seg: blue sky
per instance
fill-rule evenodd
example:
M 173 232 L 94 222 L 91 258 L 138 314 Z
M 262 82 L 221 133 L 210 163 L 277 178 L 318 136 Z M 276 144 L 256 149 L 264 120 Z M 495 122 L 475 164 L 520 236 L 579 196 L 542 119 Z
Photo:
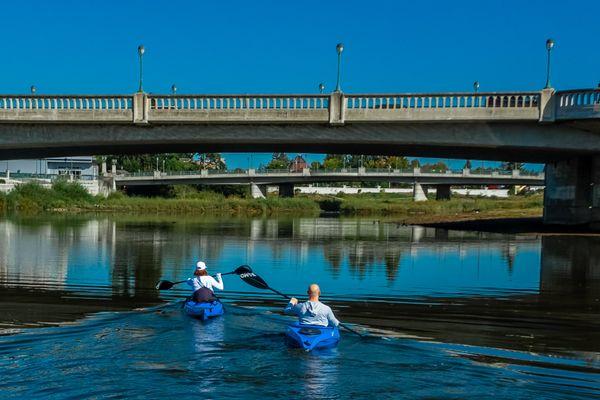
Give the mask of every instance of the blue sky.
M 568 4 L 562 1 L 442 1 L 414 2 L 388 1 L 368 2 L 351 0 L 286 2 L 282 1 L 114 1 L 92 2 L 56 1 L 3 2 L 0 19 L 3 35 L 0 69 L 0 93 L 24 93 L 34 84 L 40 93 L 133 93 L 137 87 L 137 45 L 145 44 L 145 90 L 151 92 L 167 92 L 174 82 L 182 93 L 315 93 L 321 80 L 330 91 L 335 85 L 336 64 L 335 43 L 345 43 L 341 89 L 347 92 L 403 92 L 470 91 L 474 80 L 480 81 L 482 91 L 540 89 L 545 83 L 545 39 L 551 37 L 557 41 L 553 57 L 553 85 L 559 89 L 596 86 L 600 80 L 600 54 L 598 50 L 600 1 L 580 1 Z M 228 155 L 228 159 L 247 165 L 247 155 Z

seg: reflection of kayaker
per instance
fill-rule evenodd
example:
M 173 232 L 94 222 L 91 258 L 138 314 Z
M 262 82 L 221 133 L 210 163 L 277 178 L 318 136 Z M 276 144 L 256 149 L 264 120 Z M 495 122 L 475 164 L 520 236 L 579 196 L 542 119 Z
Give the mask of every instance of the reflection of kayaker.
M 194 291 L 191 299 L 198 303 L 207 302 L 212 302 L 218 299 L 214 295 L 213 287 L 221 290 L 225 289 L 220 272 L 216 274 L 216 279 L 209 275 L 207 269 L 206 264 L 202 261 L 198 261 L 194 273 L 194 278 L 190 278 L 187 280 L 187 284 L 192 287 Z

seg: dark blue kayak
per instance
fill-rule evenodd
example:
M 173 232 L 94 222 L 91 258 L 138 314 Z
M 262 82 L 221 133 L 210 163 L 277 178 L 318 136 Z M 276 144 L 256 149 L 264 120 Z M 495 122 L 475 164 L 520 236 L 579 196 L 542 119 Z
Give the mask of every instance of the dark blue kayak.
M 198 303 L 192 300 L 186 300 L 183 308 L 185 313 L 190 316 L 196 318 L 203 320 L 206 320 L 210 318 L 219 316 L 224 313 L 224 308 L 223 304 L 219 301 L 208 302 Z
M 307 325 L 296 323 L 288 325 L 286 332 L 286 342 L 289 346 L 303 349 L 307 351 L 310 351 L 314 349 L 323 349 L 336 347 L 340 339 L 339 329 L 336 327 L 327 327 L 315 325 Z

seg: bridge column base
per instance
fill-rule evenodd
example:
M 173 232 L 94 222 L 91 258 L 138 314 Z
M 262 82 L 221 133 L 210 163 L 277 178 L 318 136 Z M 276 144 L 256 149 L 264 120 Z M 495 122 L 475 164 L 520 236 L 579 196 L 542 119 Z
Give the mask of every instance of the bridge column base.
M 546 164 L 546 184 L 544 198 L 544 222 L 549 224 L 576 225 L 586 224 L 595 229 L 600 229 L 600 156 L 593 157 L 579 157 Z
M 436 185 L 436 200 L 450 200 L 451 198 L 451 185 Z
M 279 184 L 278 187 L 279 197 L 285 197 L 289 198 L 290 197 L 294 197 L 294 185 L 292 184 Z
M 426 191 L 425 190 L 420 183 L 416 182 L 414 183 L 413 192 L 413 199 L 415 202 L 426 201 L 428 200 L 426 195 Z
M 260 185 L 253 183 L 251 183 L 251 197 L 255 199 L 257 198 L 261 198 L 262 199 L 266 198 L 267 189 L 267 185 Z

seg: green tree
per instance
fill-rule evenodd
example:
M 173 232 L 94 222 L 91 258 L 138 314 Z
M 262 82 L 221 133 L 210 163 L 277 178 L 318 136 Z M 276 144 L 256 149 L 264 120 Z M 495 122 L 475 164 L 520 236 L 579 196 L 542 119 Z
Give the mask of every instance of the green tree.
M 267 164 L 266 169 L 274 170 L 277 169 L 287 169 L 289 166 L 290 162 L 288 157 L 286 153 L 273 153 L 272 158 L 273 159 Z
M 438 162 L 431 164 L 426 164 L 420 167 L 422 172 L 431 173 L 442 173 L 447 171 L 448 169 L 447 165 L 442 161 L 438 161 Z

